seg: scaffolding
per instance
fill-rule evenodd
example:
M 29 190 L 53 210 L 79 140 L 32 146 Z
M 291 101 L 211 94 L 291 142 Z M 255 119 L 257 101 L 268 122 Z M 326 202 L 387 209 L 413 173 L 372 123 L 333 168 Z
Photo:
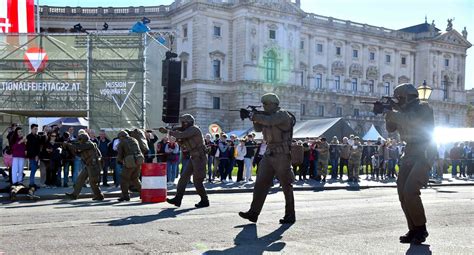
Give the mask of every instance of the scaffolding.
M 168 48 L 157 40 L 157 36 L 163 37 L 163 34 L 118 34 L 102 33 L 82 34 L 0 34 L 0 112 L 31 117 L 58 117 L 71 116 L 88 118 L 90 127 L 95 129 L 116 130 L 137 127 L 154 127 L 161 124 L 159 119 L 162 103 L 161 70 L 161 62 Z M 147 111 L 153 112 L 153 116 L 147 117 Z

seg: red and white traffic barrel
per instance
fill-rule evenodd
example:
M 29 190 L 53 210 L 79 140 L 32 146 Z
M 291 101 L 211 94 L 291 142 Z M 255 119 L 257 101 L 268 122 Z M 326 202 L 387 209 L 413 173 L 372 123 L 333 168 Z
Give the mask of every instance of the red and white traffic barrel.
M 167 195 L 167 183 L 166 170 L 167 166 L 166 163 L 142 163 L 142 183 L 141 194 L 140 194 L 142 202 L 147 203 L 152 203 L 165 202 Z

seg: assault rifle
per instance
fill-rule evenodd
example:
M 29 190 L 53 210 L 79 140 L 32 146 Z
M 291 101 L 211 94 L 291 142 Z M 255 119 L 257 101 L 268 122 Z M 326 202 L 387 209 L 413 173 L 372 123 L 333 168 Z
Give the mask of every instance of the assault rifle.
M 166 126 L 168 127 L 152 128 L 152 130 L 159 130 L 161 133 L 161 130 L 159 129 L 163 128 L 167 130 L 174 131 L 184 131 L 184 127 L 180 126 Z M 165 131 L 162 132 L 166 133 Z
M 396 105 L 396 104 L 392 97 L 384 96 L 381 99 L 374 102 L 367 101 L 363 101 L 360 103 L 367 104 L 373 104 L 373 113 L 377 115 L 378 114 L 382 114 L 388 111 L 391 111 Z
M 258 106 L 250 105 L 246 107 L 248 108 L 242 108 L 239 110 L 229 110 L 232 111 L 239 111 L 240 113 L 240 118 L 243 120 L 247 118 L 251 119 L 250 118 L 250 114 L 251 112 L 255 114 L 256 113 L 263 113 L 263 111 L 259 111 L 256 109 L 261 107 L 262 106 Z

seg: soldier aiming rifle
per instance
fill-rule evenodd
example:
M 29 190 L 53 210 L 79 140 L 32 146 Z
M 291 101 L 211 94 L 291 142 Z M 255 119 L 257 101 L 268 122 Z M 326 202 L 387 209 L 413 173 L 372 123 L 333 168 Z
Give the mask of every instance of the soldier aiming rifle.
M 373 110 L 372 110 L 374 114 L 383 114 L 394 109 L 396 109 L 397 105 L 393 98 L 392 97 L 384 96 L 381 99 L 374 102 L 367 101 L 363 101 L 360 103 L 367 104 L 373 104 Z
M 240 116 L 241 120 L 243 120 L 247 118 L 250 119 L 250 115 L 251 113 L 256 114 L 256 113 L 260 114 L 264 114 L 264 112 L 262 111 L 258 111 L 257 108 L 261 108 L 261 106 L 249 105 L 248 104 L 247 108 L 242 108 L 239 110 L 229 110 L 232 111 L 238 111 L 240 112 Z

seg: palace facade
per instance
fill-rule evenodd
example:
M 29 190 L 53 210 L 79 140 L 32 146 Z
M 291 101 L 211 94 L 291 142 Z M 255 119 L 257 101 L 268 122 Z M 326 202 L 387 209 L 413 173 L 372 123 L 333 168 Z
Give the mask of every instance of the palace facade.
M 384 119 L 371 113 L 371 104 L 361 103 L 365 101 L 374 101 L 384 96 L 391 96 L 397 84 L 408 82 L 418 86 L 425 81 L 433 90 L 430 102 L 435 111 L 436 125 L 453 126 L 466 126 L 468 105 L 465 88 L 466 51 L 471 45 L 467 39 L 467 30 L 459 32 L 452 28 L 452 21 L 448 21 L 445 31 L 428 22 L 397 30 L 308 13 L 301 9 L 299 1 L 277 0 L 177 0 L 169 6 L 116 8 L 81 8 L 40 6 L 41 31 L 53 33 L 69 31 L 78 22 L 87 30 L 101 30 L 105 21 L 108 25 L 108 31 L 120 31 L 129 30 L 133 24 L 145 16 L 151 20 L 150 26 L 152 30 L 165 32 L 172 35 L 169 45 L 178 55 L 182 63 L 181 111 L 192 114 L 196 117 L 198 125 L 205 127 L 216 122 L 226 131 L 250 128 L 252 123 L 240 120 L 237 112 L 228 111 L 251 105 L 259 105 L 260 96 L 267 92 L 274 92 L 280 96 L 282 107 L 293 112 L 299 120 L 334 117 L 344 117 L 356 131 L 362 134 L 373 124 L 385 135 Z

